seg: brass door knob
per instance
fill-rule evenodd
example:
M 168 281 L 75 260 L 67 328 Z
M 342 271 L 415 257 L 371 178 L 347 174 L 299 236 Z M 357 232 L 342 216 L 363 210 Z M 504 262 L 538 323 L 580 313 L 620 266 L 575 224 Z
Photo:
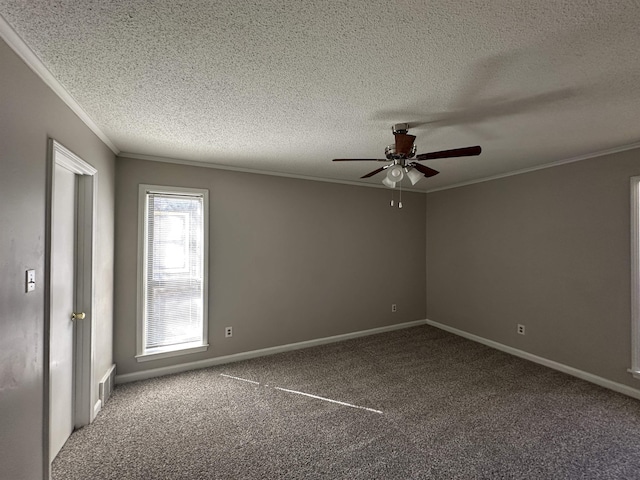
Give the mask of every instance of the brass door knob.
M 71 318 L 73 320 L 81 320 L 85 319 L 85 315 L 86 316 L 84 312 L 73 312 Z

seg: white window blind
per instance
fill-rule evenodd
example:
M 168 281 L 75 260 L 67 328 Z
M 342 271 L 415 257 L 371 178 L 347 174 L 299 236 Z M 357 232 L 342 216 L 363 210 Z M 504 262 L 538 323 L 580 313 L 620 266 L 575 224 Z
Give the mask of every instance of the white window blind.
M 205 195 L 164 191 L 156 192 L 147 190 L 145 194 L 144 227 L 144 244 L 142 334 L 142 350 L 140 354 L 145 355 L 205 345 L 205 260 L 206 256 L 205 233 Z

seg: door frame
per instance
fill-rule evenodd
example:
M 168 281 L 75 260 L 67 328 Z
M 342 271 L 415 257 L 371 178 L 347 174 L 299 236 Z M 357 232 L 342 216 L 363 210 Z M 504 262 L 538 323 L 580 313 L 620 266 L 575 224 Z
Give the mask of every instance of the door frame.
M 73 416 L 75 429 L 89 424 L 94 420 L 96 413 L 92 401 L 94 390 L 94 346 L 93 335 L 95 319 L 95 280 L 94 276 L 97 209 L 98 170 L 50 137 L 48 142 L 45 259 L 45 303 L 44 348 L 44 443 L 45 477 L 49 479 L 51 459 L 49 455 L 49 424 L 52 413 L 50 409 L 50 356 L 52 281 L 52 227 L 54 223 L 55 166 L 60 165 L 77 175 L 77 207 L 75 289 L 74 311 L 86 313 L 85 319 L 74 323 L 73 385 Z

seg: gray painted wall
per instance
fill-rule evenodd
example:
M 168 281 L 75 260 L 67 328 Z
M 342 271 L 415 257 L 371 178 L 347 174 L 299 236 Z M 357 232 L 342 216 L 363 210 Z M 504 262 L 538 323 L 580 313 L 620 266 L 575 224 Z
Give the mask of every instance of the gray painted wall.
M 384 190 L 122 158 L 118 158 L 116 184 L 115 358 L 118 374 L 122 374 L 368 329 L 425 318 L 425 203 L 423 194 L 403 193 L 404 209 L 389 207 L 390 191 Z M 136 318 L 137 196 L 139 183 L 206 188 L 210 191 L 210 277 L 209 348 L 208 352 L 141 363 L 136 362 Z M 224 326 L 234 326 L 234 336 L 228 340 L 224 338 Z M 398 303 L 398 313 L 391 313 L 391 303 Z
M 99 170 L 96 356 L 95 379 L 99 380 L 115 358 L 120 374 L 427 318 L 637 388 L 639 384 L 626 373 L 630 358 L 629 177 L 640 174 L 640 151 L 632 151 L 427 195 L 405 193 L 405 209 L 399 210 L 388 207 L 389 191 L 119 158 L 116 176 L 114 157 L 105 145 L 0 41 L 0 332 L 0 479 L 42 478 L 42 449 L 45 205 L 47 138 L 52 136 Z M 211 196 L 210 349 L 205 353 L 143 363 L 135 362 L 137 215 L 137 186 L 139 182 L 208 188 Z M 112 356 L 114 187 L 116 191 L 116 299 L 115 346 Z M 39 288 L 32 294 L 24 294 L 24 270 L 36 268 Z M 234 338 L 224 340 L 223 327 L 234 326 Z M 516 323 L 526 324 L 526 336 L 515 334 Z M 390 314 L 390 303 L 398 303 L 399 313 Z
M 112 362 L 113 236 L 114 155 L 46 85 L 0 39 L 0 319 L 0 479 L 14 480 L 43 478 L 43 371 L 45 228 L 47 139 L 54 138 L 99 170 L 99 183 L 96 287 L 97 291 L 95 374 L 98 381 Z M 37 290 L 27 295 L 24 290 L 25 269 L 36 268 Z
M 427 318 L 638 389 L 640 384 L 626 371 L 630 366 L 630 176 L 640 175 L 640 150 L 633 150 L 483 183 L 427 194 Z M 526 336 L 516 334 L 517 323 L 526 325 Z

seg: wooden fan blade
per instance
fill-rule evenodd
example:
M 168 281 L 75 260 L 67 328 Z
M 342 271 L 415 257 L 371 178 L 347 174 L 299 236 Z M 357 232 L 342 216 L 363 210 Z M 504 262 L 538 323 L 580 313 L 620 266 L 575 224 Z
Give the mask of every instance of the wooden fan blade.
M 431 177 L 438 174 L 439 172 L 433 169 L 415 162 L 410 165 L 411 166 L 420 172 L 426 177 Z
M 350 158 L 348 159 L 340 158 L 331 160 L 335 162 L 340 161 L 372 161 L 385 162 L 389 162 L 389 160 L 388 159 L 384 159 L 358 158 Z
M 414 157 L 418 160 L 426 160 L 444 158 L 448 158 L 470 156 L 475 156 L 480 154 L 482 150 L 480 146 L 472 146 L 474 147 L 469 147 L 447 150 L 416 155 L 418 156 Z
M 408 155 L 411 151 L 414 142 L 416 137 L 413 135 L 399 133 L 395 133 L 395 148 L 397 154 L 401 154 Z
M 371 177 L 384 170 L 388 167 L 386 166 L 382 167 L 381 167 L 359 178 L 361 178 L 362 179 Z

